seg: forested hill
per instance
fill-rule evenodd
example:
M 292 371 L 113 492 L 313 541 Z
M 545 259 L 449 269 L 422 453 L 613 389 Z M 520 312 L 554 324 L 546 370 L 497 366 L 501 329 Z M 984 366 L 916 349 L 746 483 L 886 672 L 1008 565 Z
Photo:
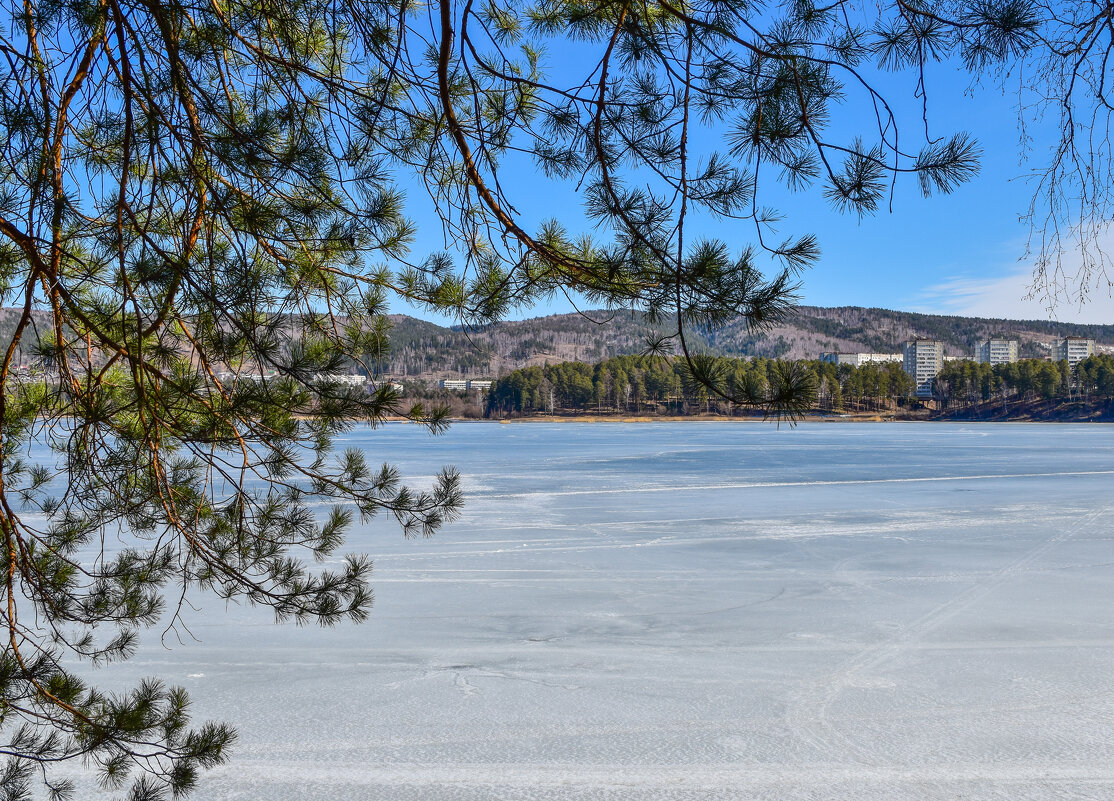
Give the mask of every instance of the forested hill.
M 639 314 L 590 312 L 583 315 L 569 314 L 498 323 L 479 331 L 461 331 L 402 316 L 392 316 L 391 352 L 382 365 L 385 373 L 395 377 L 495 377 L 524 366 L 571 361 L 597 362 L 615 356 L 642 353 L 656 329 Z M 758 334 L 739 324 L 712 332 L 692 332 L 692 338 L 702 350 L 725 356 L 756 356 L 811 359 L 826 351 L 900 352 L 902 343 L 917 335 L 945 341 L 947 355 L 970 356 L 979 341 L 998 334 L 1020 339 L 1023 358 L 1049 355 L 1049 345 L 1054 338 L 1070 335 L 1086 336 L 1114 349 L 1114 325 L 1083 325 L 931 315 L 855 307 L 827 308 L 804 306 L 786 323 Z
M 590 312 L 502 322 L 476 332 L 444 327 L 406 316 L 393 315 L 389 352 L 379 366 L 386 377 L 435 379 L 449 377 L 494 378 L 521 367 L 566 361 L 598 362 L 615 356 L 640 354 L 657 331 L 641 314 Z M 899 352 L 903 342 L 916 335 L 945 341 L 948 355 L 970 356 L 977 342 L 999 333 L 1020 339 L 1022 357 L 1046 357 L 1052 339 L 1068 335 L 1087 336 L 1114 350 L 1114 325 L 1082 325 L 929 315 L 855 307 L 827 308 L 804 306 L 784 324 L 763 332 L 749 331 L 744 324 L 731 325 L 713 332 L 691 331 L 691 343 L 702 351 L 724 356 L 814 359 L 823 351 Z M 0 345 L 6 345 L 19 318 L 21 309 L 0 308 Z M 45 311 L 34 312 L 34 329 L 25 340 L 25 354 L 33 352 L 34 331 L 49 331 L 50 323 Z

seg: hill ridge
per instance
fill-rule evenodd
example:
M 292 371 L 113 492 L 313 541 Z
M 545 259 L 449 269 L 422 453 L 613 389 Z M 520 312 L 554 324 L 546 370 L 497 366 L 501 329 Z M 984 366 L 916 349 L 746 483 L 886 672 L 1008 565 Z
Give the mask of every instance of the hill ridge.
M 521 367 L 566 361 L 596 362 L 614 356 L 640 354 L 658 331 L 640 312 L 591 310 L 580 313 L 552 314 L 520 320 L 508 320 L 470 331 L 443 326 L 408 315 L 391 314 L 390 352 L 377 365 L 382 376 L 399 379 L 495 378 Z M 1050 354 L 1050 343 L 1059 336 L 1084 335 L 1114 351 L 1114 325 L 1059 323 L 1050 321 L 935 315 L 859 306 L 800 306 L 786 320 L 763 331 L 752 331 L 741 321 L 713 330 L 692 330 L 690 344 L 712 355 L 817 358 L 824 351 L 900 352 L 901 344 L 916 335 L 943 340 L 947 355 L 971 356 L 978 341 L 1002 333 L 1020 339 L 1022 357 L 1040 357 Z M 0 307 L 0 343 L 8 342 L 22 309 Z M 34 312 L 38 323 L 46 324 L 45 311 Z M 28 355 L 32 349 L 30 339 L 23 349 Z
M 525 366 L 563 361 L 594 362 L 614 356 L 641 353 L 656 329 L 638 312 L 591 310 L 580 313 L 555 314 L 498 323 L 473 331 L 445 327 L 403 315 L 393 315 L 392 351 L 381 367 L 386 374 L 402 378 L 495 377 Z M 690 334 L 699 348 L 717 355 L 816 358 L 824 351 L 900 352 L 902 343 L 917 335 L 944 341 L 947 355 L 970 356 L 978 342 L 990 336 L 1007 335 L 1020 340 L 1022 357 L 1048 356 L 1053 339 L 1070 335 L 1086 336 L 1114 349 L 1114 326 L 930 314 L 857 306 L 824 307 L 801 306 L 783 322 L 762 331 L 753 331 L 740 322 L 711 331 L 695 330 Z

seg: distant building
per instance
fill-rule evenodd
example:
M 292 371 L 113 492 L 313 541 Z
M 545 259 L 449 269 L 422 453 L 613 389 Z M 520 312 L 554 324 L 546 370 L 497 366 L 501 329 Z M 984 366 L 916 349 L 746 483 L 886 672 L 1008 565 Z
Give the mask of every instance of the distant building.
M 443 389 L 455 391 L 487 391 L 492 385 L 494 380 L 482 379 L 444 379 L 439 382 L 439 386 Z
M 1070 336 L 1052 343 L 1052 361 L 1066 360 L 1072 367 L 1095 354 L 1095 340 L 1082 337 Z
M 933 382 L 935 377 L 940 371 L 944 362 L 944 346 L 942 342 L 936 340 L 922 339 L 914 339 L 904 346 L 903 367 L 906 373 L 913 377 L 916 385 L 916 396 L 921 397 L 931 397 L 933 393 Z
M 215 377 L 218 382 L 225 385 L 240 382 L 262 382 L 277 376 L 277 372 L 273 370 L 269 370 L 262 374 L 248 369 L 241 372 L 223 371 L 215 373 Z
M 362 375 L 325 372 L 327 373 L 318 373 L 313 376 L 310 383 L 316 385 L 334 386 L 339 385 L 351 386 L 355 387 L 364 385 L 367 381 L 366 377 Z
M 976 353 L 976 361 L 980 363 L 987 363 L 992 365 L 1016 362 L 1019 357 L 1019 340 L 1002 338 L 990 338 L 979 344 Z
M 842 352 L 827 352 L 820 355 L 820 361 L 840 365 L 850 365 L 856 367 L 869 363 L 901 362 L 903 358 L 902 354 L 866 353 Z

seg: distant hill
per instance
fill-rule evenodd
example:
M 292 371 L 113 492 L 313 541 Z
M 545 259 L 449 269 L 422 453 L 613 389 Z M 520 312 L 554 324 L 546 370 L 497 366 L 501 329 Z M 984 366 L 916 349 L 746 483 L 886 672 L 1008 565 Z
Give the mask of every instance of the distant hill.
M 388 375 L 401 378 L 494 377 L 524 366 L 565 361 L 594 362 L 614 356 L 641 353 L 657 329 L 638 313 L 587 312 L 497 323 L 476 332 L 451 329 L 403 316 L 392 316 L 391 354 L 381 366 Z M 701 350 L 719 355 L 814 358 L 824 351 L 900 352 L 903 343 L 916 335 L 944 341 L 947 355 L 970 356 L 978 342 L 990 336 L 1005 335 L 1020 340 L 1022 357 L 1047 356 L 1053 339 L 1070 335 L 1093 337 L 1097 343 L 1114 348 L 1114 325 L 1086 325 L 933 315 L 858 307 L 802 307 L 786 323 L 757 333 L 740 323 L 709 332 L 695 331 L 690 336 Z
M 391 351 L 380 364 L 381 373 L 393 378 L 496 377 L 524 366 L 565 361 L 597 362 L 615 356 L 642 353 L 658 329 L 639 313 L 595 311 L 502 322 L 474 331 L 448 328 L 407 316 L 392 315 Z M 971 356 L 978 341 L 993 335 L 1007 335 L 1020 340 L 1022 357 L 1048 356 L 1051 340 L 1068 335 L 1086 336 L 1114 350 L 1114 325 L 1087 325 L 930 315 L 870 308 L 803 306 L 785 323 L 764 331 L 752 331 L 740 322 L 712 331 L 692 331 L 689 338 L 696 349 L 717 355 L 815 358 L 823 351 L 899 352 L 903 343 L 915 335 L 943 340 L 948 355 Z M 8 343 L 21 310 L 0 308 L 0 345 Z M 50 329 L 47 312 L 34 311 L 32 328 L 25 339 L 25 353 L 30 353 L 36 332 Z

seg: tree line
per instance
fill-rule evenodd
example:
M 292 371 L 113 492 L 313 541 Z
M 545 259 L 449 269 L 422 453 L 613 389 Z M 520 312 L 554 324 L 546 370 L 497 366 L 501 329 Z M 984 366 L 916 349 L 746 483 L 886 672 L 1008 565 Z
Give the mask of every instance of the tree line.
M 1098 354 L 1081 362 L 1073 368 L 1064 360 L 1023 359 L 1013 363 L 993 365 L 968 361 L 947 362 L 936 378 L 936 392 L 949 408 L 962 408 L 992 401 L 1017 401 L 1024 402 L 1061 400 L 1070 401 L 1104 401 L 1114 398 L 1114 355 Z
M 693 381 L 687 365 L 681 357 L 620 356 L 595 363 L 569 362 L 518 369 L 495 381 L 486 397 L 485 415 L 490 416 L 566 413 L 691 414 L 710 413 L 730 414 L 745 411 L 747 405 L 729 402 L 709 392 L 704 383 Z M 707 370 L 730 388 L 761 398 L 776 393 L 791 369 L 809 388 L 816 411 L 879 411 L 895 409 L 915 396 L 915 383 L 899 363 L 868 363 L 861 366 L 839 365 L 815 360 L 743 359 L 723 357 L 714 359 Z M 966 360 L 948 361 L 935 380 L 935 399 L 952 409 L 993 401 L 1075 400 L 1102 401 L 1114 398 L 1114 356 L 1102 354 L 1087 359 L 1072 369 L 1067 362 L 1027 358 L 1014 363 L 993 365 Z
M 694 381 L 685 360 L 680 357 L 621 356 L 594 363 L 569 362 L 518 369 L 495 381 L 487 395 L 486 412 L 488 416 L 563 412 L 586 413 L 665 413 L 669 414 L 732 413 L 747 409 L 747 405 L 728 401 L 710 392 L 704 382 Z M 894 407 L 900 399 L 908 396 L 913 388 L 912 380 L 897 363 L 843 366 L 812 360 L 796 361 L 764 358 L 744 359 L 722 357 L 711 359 L 705 370 L 734 395 L 763 400 L 776 396 L 790 382 L 806 388 L 815 407 L 822 410 L 877 410 Z

